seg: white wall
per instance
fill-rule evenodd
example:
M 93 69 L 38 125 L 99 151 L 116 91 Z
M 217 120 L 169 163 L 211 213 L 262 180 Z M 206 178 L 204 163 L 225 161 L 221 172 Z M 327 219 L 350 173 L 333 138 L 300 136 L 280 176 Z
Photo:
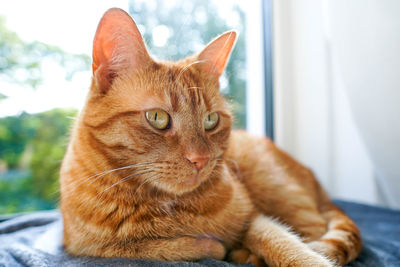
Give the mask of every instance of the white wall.
M 332 47 L 331 22 L 332 9 L 328 1 L 312 0 L 274 0 L 273 5 L 274 57 L 274 73 L 275 131 L 276 143 L 314 171 L 321 182 L 333 197 L 370 203 L 379 203 L 377 195 L 373 169 L 366 149 L 352 115 L 346 89 L 341 73 L 342 69 L 334 56 Z

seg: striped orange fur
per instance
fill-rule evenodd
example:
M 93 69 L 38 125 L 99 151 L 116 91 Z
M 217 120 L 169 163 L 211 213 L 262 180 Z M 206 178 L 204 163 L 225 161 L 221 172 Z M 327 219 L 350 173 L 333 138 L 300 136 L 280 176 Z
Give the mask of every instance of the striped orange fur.
M 243 131 L 232 131 L 232 114 L 219 90 L 218 78 L 224 69 L 236 39 L 236 32 L 227 32 L 213 41 L 200 53 L 177 62 L 156 62 L 149 56 L 137 27 L 128 14 L 119 9 L 109 9 L 102 18 L 95 36 L 93 52 L 93 79 L 86 103 L 75 124 L 68 149 L 61 168 L 61 206 L 64 222 L 64 244 L 66 251 L 75 255 L 109 257 L 125 257 L 168 260 L 196 260 L 208 257 L 266 266 L 325 266 L 342 265 L 356 258 L 361 248 L 361 239 L 356 225 L 331 202 L 311 172 L 279 149 L 268 139 L 254 137 Z M 146 111 L 155 109 L 167 112 L 171 125 L 161 130 L 152 126 L 146 118 Z M 204 129 L 204 121 L 213 111 L 219 115 L 218 124 L 211 130 Z

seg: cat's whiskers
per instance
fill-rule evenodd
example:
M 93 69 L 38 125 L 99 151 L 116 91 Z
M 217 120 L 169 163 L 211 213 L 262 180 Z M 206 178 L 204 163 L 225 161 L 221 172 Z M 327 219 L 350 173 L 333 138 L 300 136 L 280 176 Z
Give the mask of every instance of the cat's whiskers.
M 199 63 L 203 63 L 207 61 L 205 60 L 197 60 L 195 61 L 190 63 L 183 68 L 182 69 L 177 76 L 177 77 L 174 82 L 175 83 L 177 83 L 178 82 L 180 78 L 186 70 L 187 70 L 192 66 Z
M 139 175 L 142 175 L 154 172 L 154 169 L 150 169 L 139 173 L 133 173 L 116 182 L 110 186 L 108 187 L 104 190 L 98 193 L 95 197 L 99 197 L 97 196 L 102 195 L 109 190 L 114 187 L 135 177 Z M 100 203 L 103 197 L 103 196 L 97 200 L 99 200 Z
M 159 173 L 155 173 L 154 175 L 145 179 L 145 181 L 144 181 L 136 188 L 135 192 L 132 197 L 136 196 L 136 195 L 139 190 L 143 185 L 151 182 L 156 181 L 163 178 L 163 176 L 159 176 L 161 175 Z M 158 193 L 158 190 L 157 191 Z
M 134 169 L 133 171 L 135 171 L 144 170 L 139 168 L 141 168 L 154 167 L 149 165 L 163 163 L 164 161 L 154 161 L 150 162 L 143 162 L 135 164 L 133 164 L 122 167 L 109 170 L 103 171 L 99 173 L 89 176 L 84 177 L 83 180 L 79 179 L 73 181 L 66 185 L 63 186 L 66 187 L 71 187 L 64 191 L 64 192 L 68 193 L 68 189 L 73 190 L 75 186 L 77 186 L 81 185 L 81 184 L 89 181 L 88 185 L 103 177 L 114 172 L 119 171 L 123 171 L 121 170 L 128 171 Z M 57 191 L 53 193 L 57 193 L 61 190 L 60 189 Z M 117 173 L 120 174 L 122 173 Z
M 122 167 L 109 170 L 106 170 L 90 176 L 85 177 L 82 179 L 85 179 L 84 181 L 83 182 L 88 179 L 89 179 L 94 178 L 97 176 L 103 176 L 115 171 L 123 170 L 128 169 L 145 165 L 154 163 L 156 162 L 140 162 L 142 163 L 133 164 L 125 166 Z M 72 184 L 73 184 L 79 181 L 79 180 L 69 183 Z M 86 179 L 85 178 L 88 178 Z

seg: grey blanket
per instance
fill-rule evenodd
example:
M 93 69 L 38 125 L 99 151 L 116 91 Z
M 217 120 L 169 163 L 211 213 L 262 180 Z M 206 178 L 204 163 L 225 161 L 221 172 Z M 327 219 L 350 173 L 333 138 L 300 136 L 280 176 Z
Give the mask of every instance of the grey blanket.
M 61 214 L 56 211 L 37 212 L 0 222 L 0 266 L 164 266 L 246 266 L 210 259 L 206 259 L 196 262 L 167 262 L 132 259 L 113 258 L 109 259 L 84 257 L 72 257 L 64 252 L 61 245 L 62 229 Z M 400 211 L 340 201 L 336 203 L 351 216 L 361 228 L 364 246 L 360 256 L 348 266 L 400 267 Z

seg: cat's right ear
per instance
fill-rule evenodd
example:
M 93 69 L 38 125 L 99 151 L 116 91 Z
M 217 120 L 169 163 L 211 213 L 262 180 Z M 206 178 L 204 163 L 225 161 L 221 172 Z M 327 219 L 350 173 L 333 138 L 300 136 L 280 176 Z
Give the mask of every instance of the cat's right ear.
M 145 66 L 152 61 L 148 53 L 140 33 L 135 23 L 128 13 L 118 8 L 110 8 L 103 16 L 99 23 L 95 36 L 93 44 L 93 55 L 92 68 L 94 77 L 98 88 L 104 93 L 109 89 L 114 78 L 117 77 L 120 71 L 128 69 L 137 69 Z

